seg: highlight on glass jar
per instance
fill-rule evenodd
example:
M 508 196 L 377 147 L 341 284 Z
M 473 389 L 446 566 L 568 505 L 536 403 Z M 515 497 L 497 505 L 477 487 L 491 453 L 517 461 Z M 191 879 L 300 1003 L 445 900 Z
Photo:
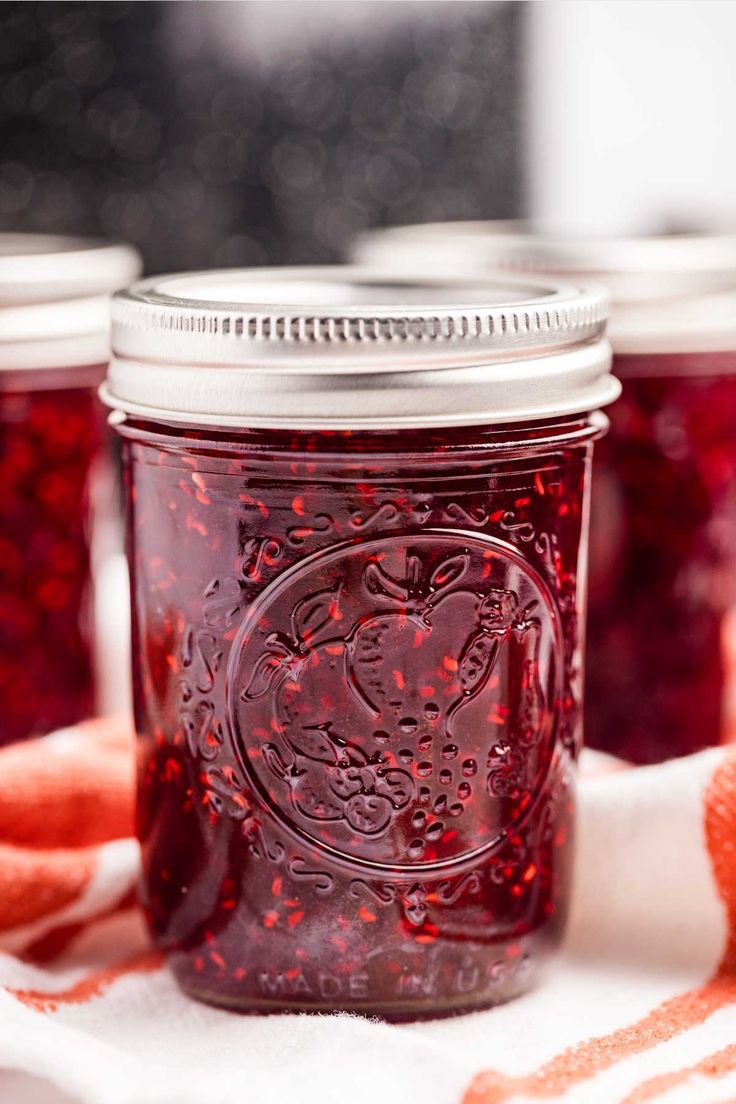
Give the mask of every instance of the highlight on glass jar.
M 489 1006 L 528 989 L 561 936 L 567 906 L 575 813 L 574 766 L 580 739 L 580 655 L 590 456 L 606 420 L 598 409 L 619 394 L 604 336 L 605 300 L 598 294 L 536 281 L 380 281 L 355 270 L 326 268 L 192 274 L 142 282 L 113 302 L 113 357 L 104 394 L 123 444 L 128 500 L 128 544 L 132 579 L 135 713 L 139 744 L 139 826 L 143 858 L 142 899 L 153 934 L 184 990 L 203 1000 L 249 1012 L 344 1009 L 399 1019 Z
M 736 237 L 691 235 L 586 241 L 488 233 L 481 222 L 398 228 L 367 236 L 356 246 L 356 256 L 393 271 L 482 273 L 490 268 L 553 273 L 563 279 L 594 279 L 606 284 L 614 297 L 609 337 L 614 349 L 614 370 L 624 383 L 623 397 L 610 410 L 611 430 L 596 452 L 591 530 L 585 742 L 638 763 L 654 762 L 736 739 L 736 338 Z
M 109 354 L 108 294 L 140 274 L 139 255 L 128 246 L 43 235 L 0 234 L 0 553 L 0 745 L 69 724 L 91 715 L 96 707 L 91 598 L 91 504 L 93 477 L 101 473 L 104 451 L 104 413 L 96 394 Z

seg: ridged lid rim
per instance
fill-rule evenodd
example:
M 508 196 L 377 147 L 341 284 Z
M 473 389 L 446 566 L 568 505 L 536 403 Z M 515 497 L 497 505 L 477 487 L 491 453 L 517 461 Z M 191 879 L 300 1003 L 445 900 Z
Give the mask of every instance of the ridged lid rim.
M 465 357 L 475 347 L 483 358 L 495 351 L 501 355 L 526 345 L 543 348 L 576 344 L 602 336 L 609 310 L 607 293 L 601 288 L 582 288 L 538 278 L 508 276 L 459 279 L 401 279 L 345 265 L 303 268 L 224 270 L 150 278 L 116 294 L 112 301 L 112 345 L 115 353 L 147 359 L 166 358 L 178 334 L 200 339 L 176 351 L 187 353 L 179 362 L 208 364 L 279 357 L 290 363 L 319 347 L 318 357 L 335 354 L 342 360 L 376 352 L 376 346 L 383 346 L 382 357 L 402 356 L 402 345 L 410 358 L 412 343 L 427 345 L 466 347 L 458 356 Z M 280 302 L 275 294 L 266 299 L 174 294 L 184 288 L 215 289 L 219 286 L 251 286 L 262 298 L 266 290 L 287 287 L 390 288 L 395 300 L 362 305 L 322 302 Z M 420 287 L 428 297 L 424 303 L 410 303 Z M 449 300 L 462 292 L 470 302 L 463 306 Z M 502 291 L 507 302 L 492 303 Z M 379 362 L 371 370 L 381 371 Z
M 104 399 L 112 405 L 138 414 L 147 409 L 181 422 L 199 416 L 205 424 L 284 425 L 453 424 L 503 415 L 503 420 L 525 417 L 540 405 L 555 412 L 571 400 L 564 392 L 567 383 L 582 387 L 578 409 L 585 409 L 608 368 L 608 348 L 604 339 L 607 299 L 605 292 L 547 280 L 516 277 L 447 280 L 386 278 L 362 268 L 336 266 L 311 268 L 228 270 L 150 278 L 115 296 L 112 307 L 112 358 Z

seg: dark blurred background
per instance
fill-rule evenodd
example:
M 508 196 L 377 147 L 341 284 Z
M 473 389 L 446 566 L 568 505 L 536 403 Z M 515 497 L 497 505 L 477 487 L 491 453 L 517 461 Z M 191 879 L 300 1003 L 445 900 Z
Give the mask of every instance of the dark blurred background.
M 382 224 L 454 218 L 508 218 L 522 213 L 522 153 L 521 39 L 526 5 L 503 2 L 470 3 L 290 2 L 194 0 L 186 2 L 0 3 L 0 229 L 90 233 L 127 239 L 142 249 L 148 271 L 242 264 L 324 261 L 339 258 L 356 230 Z

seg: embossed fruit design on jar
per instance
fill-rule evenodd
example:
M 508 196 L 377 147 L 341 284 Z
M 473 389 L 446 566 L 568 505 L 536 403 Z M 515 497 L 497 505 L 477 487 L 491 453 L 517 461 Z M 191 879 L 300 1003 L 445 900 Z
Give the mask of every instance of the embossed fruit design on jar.
M 527 989 L 563 932 L 574 827 L 574 767 L 580 736 L 580 651 L 589 467 L 593 441 L 606 423 L 598 408 L 617 394 L 603 333 L 604 303 L 596 294 L 520 281 L 465 283 L 377 282 L 352 269 L 246 271 L 171 277 L 138 285 L 114 300 L 113 361 L 105 390 L 125 452 L 133 602 L 135 707 L 140 746 L 139 827 L 144 859 L 143 900 L 153 934 L 183 988 L 198 998 L 246 1011 L 347 1009 L 399 1019 L 488 1006 Z
M 482 274 L 490 269 L 556 273 L 562 279 L 594 279 L 608 286 L 614 299 L 608 335 L 614 350 L 613 370 L 623 383 L 623 396 L 609 410 L 611 429 L 595 453 L 592 497 L 585 732 L 586 743 L 637 763 L 655 762 L 736 739 L 736 237 L 721 235 L 680 235 L 623 239 L 581 239 L 495 233 L 493 224 L 451 223 L 397 228 L 369 233 L 356 247 L 357 256 L 395 272 Z
M 92 488 L 104 465 L 105 416 L 96 394 L 108 356 L 108 293 L 139 273 L 138 257 L 129 247 L 49 236 L 0 234 L 0 575 L 0 744 L 49 731 L 92 715 L 96 705 L 91 596 Z

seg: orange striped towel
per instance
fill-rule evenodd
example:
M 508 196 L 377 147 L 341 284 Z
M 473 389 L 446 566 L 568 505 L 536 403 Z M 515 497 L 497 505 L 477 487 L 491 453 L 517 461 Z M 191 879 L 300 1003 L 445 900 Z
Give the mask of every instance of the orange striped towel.
M 718 749 L 658 767 L 618 771 L 588 755 L 582 782 L 577 885 L 566 949 L 544 986 L 508 1006 L 459 1018 L 397 1027 L 349 1016 L 243 1017 L 197 1004 L 181 995 L 149 944 L 132 897 L 139 862 L 132 832 L 132 747 L 127 722 L 97 722 L 0 751 L 0 1096 L 2 1104 L 285 1104 L 414 1104 L 502 1104 L 523 1101 L 564 1101 L 568 1104 L 708 1104 L 736 1100 L 736 751 Z

